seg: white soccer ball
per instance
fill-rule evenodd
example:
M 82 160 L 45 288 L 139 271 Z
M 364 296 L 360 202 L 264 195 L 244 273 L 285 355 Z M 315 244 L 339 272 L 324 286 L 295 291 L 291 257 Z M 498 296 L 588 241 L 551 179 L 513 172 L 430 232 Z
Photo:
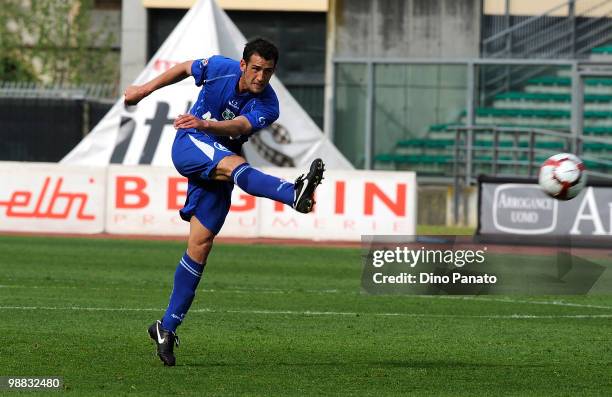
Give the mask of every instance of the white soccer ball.
M 577 196 L 585 186 L 586 182 L 585 168 L 581 160 L 575 155 L 568 153 L 561 153 L 552 156 L 545 161 L 540 168 L 538 181 L 541 188 L 549 195 L 560 200 L 568 200 Z

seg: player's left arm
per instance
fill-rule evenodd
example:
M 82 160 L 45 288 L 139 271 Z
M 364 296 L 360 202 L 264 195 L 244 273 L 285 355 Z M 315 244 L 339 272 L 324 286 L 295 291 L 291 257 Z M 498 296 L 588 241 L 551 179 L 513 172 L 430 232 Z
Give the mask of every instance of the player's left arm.
M 183 129 L 194 128 L 200 130 L 205 130 L 216 135 L 223 136 L 237 137 L 241 135 L 248 134 L 252 131 L 252 125 L 245 116 L 239 116 L 231 120 L 213 121 L 215 120 L 204 120 L 190 114 L 184 114 L 177 117 L 174 122 L 174 127 L 177 129 Z
M 176 65 L 143 85 L 131 85 L 126 88 L 124 94 L 124 101 L 125 105 L 136 105 L 143 99 L 155 91 L 163 87 L 179 82 L 192 75 L 192 64 L 195 62 L 190 60 Z

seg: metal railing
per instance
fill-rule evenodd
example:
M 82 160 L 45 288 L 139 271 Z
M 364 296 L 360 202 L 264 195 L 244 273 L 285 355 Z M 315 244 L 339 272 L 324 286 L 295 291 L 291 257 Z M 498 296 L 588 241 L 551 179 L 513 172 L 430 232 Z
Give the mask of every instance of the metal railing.
M 375 119 L 383 113 L 388 120 L 394 117 L 384 106 L 380 106 L 381 101 L 377 93 L 376 69 L 382 65 L 420 66 L 418 67 L 460 66 L 465 67 L 465 102 L 457 106 L 457 115 L 465 109 L 464 125 L 476 125 L 476 109 L 483 106 L 479 99 L 481 89 L 478 83 L 484 68 L 489 68 L 497 66 L 508 66 L 515 67 L 524 65 L 533 68 L 543 67 L 554 68 L 566 68 L 572 72 L 572 79 L 577 78 L 575 75 L 579 62 L 575 60 L 554 60 L 480 59 L 469 58 L 463 59 L 393 58 L 335 58 L 333 72 L 331 78 L 334 91 L 338 90 L 337 82 L 340 76 L 337 70 L 340 66 L 352 65 L 362 67 L 364 72 L 359 74 L 360 80 L 352 83 L 360 89 L 359 97 L 364 99 L 364 108 L 360 110 L 364 116 L 364 122 L 358 125 L 361 129 L 354 129 L 350 131 L 350 140 L 362 139 L 363 145 L 363 151 L 354 155 L 365 160 L 361 163 L 354 163 L 358 167 L 362 166 L 366 169 L 372 169 L 374 165 L 375 151 Z M 338 94 L 334 93 L 333 100 L 327 103 L 328 109 L 327 118 L 330 128 L 326 131 L 334 142 L 338 143 L 337 137 L 348 132 L 337 130 L 336 123 L 342 116 L 344 121 L 349 118 L 354 119 L 354 113 L 343 114 L 336 111 Z M 439 121 L 451 123 L 459 122 L 456 118 Z M 405 83 L 406 89 L 409 93 L 410 86 Z M 353 154 L 345 153 L 349 159 Z M 576 110 L 572 110 L 572 119 Z
M 488 126 L 476 126 L 470 127 L 458 126 L 451 128 L 455 135 L 454 156 L 455 160 L 454 169 L 454 177 L 463 179 L 466 185 L 475 184 L 478 173 L 486 173 L 493 176 L 520 176 L 535 177 L 543 160 L 551 155 L 562 152 L 569 152 L 574 153 L 591 164 L 594 169 L 587 169 L 588 174 L 601 178 L 612 179 L 612 175 L 595 171 L 601 167 L 612 167 L 612 159 L 590 155 L 585 155 L 583 151 L 584 144 L 597 143 L 612 145 L 612 139 L 599 138 L 588 136 L 573 136 L 566 132 L 532 128 Z
M 505 26 L 482 41 L 482 53 L 485 58 L 574 58 L 578 55 L 586 53 L 592 48 L 612 40 L 612 0 L 603 0 L 589 7 L 591 0 L 567 0 L 537 16 L 533 16 L 511 25 L 511 21 L 518 18 L 513 16 L 506 9 L 505 20 Z M 558 16 L 560 12 L 567 15 Z
M 117 86 L 113 84 L 46 84 L 31 82 L 4 82 L 0 81 L 0 97 L 33 98 L 52 98 L 75 99 L 114 99 L 117 94 Z
M 509 14 L 508 6 L 503 18 L 504 22 L 501 27 L 494 26 L 492 35 L 482 40 L 481 46 L 482 56 L 486 58 L 560 58 L 573 59 L 586 57 L 592 48 L 612 41 L 612 0 L 604 0 L 592 5 L 592 0 L 567 0 L 539 15 L 521 19 L 518 23 L 512 25 L 510 21 L 521 18 Z M 547 67 L 533 68 L 500 66 L 489 69 L 481 75 L 481 85 L 488 94 L 483 99 L 486 103 L 498 93 L 520 87 L 532 77 L 552 71 Z M 559 12 L 568 14 L 565 16 L 556 16 Z
M 552 155 L 562 152 L 575 153 L 586 163 L 586 174 L 591 177 L 602 179 L 612 180 L 612 175 L 597 170 L 612 168 L 612 157 L 608 156 L 597 157 L 592 154 L 585 155 L 583 149 L 586 144 L 602 144 L 612 146 L 612 139 L 608 139 L 582 135 L 572 135 L 566 132 L 531 128 L 487 126 L 476 126 L 468 127 L 458 126 L 451 129 L 455 134 L 453 173 L 455 222 L 459 219 L 459 211 L 462 194 L 466 187 L 476 184 L 478 175 L 483 174 L 500 177 L 536 177 L 543 161 Z M 603 153 L 609 153 L 604 148 Z M 462 208 L 466 208 L 465 202 Z

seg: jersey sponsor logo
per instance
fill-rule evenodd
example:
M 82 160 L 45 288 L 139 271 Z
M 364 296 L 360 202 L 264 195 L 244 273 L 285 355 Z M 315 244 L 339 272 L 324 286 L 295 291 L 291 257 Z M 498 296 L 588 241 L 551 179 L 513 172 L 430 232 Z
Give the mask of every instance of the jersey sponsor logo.
M 200 117 L 204 120 L 215 121 L 219 121 L 216 118 L 212 117 L 212 115 L 210 111 L 209 111 Z
M 222 151 L 231 152 L 231 151 L 224 146 L 218 142 L 214 142 L 213 144 L 215 148 Z
M 25 218 L 68 219 L 72 208 L 78 206 L 76 218 L 80 220 L 94 220 L 96 216 L 84 213 L 85 208 L 89 198 L 87 193 L 76 193 L 62 192 L 61 189 L 64 178 L 60 176 L 56 181 L 53 188 L 50 188 L 52 177 L 46 177 L 40 192 L 22 191 L 14 191 L 8 201 L 0 201 L 0 206 L 6 206 L 6 217 Z M 27 209 L 32 204 L 34 204 L 34 209 Z M 90 179 L 89 183 L 94 183 L 93 179 Z
M 266 119 L 263 117 L 259 117 L 258 121 L 261 126 L 264 126 L 266 122 Z
M 233 120 L 236 116 L 231 110 L 226 108 L 223 112 L 222 115 L 223 119 L 226 120 Z
M 236 100 L 231 100 L 228 102 L 229 106 L 230 106 L 234 108 L 239 109 L 239 102 Z

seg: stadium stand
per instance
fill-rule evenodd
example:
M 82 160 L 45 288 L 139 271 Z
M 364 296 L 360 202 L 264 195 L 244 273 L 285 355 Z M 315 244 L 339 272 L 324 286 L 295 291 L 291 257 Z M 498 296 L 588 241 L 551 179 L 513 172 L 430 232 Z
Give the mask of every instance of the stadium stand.
M 559 70 L 556 75 L 543 75 L 528 79 L 522 88 L 496 94 L 488 106 L 475 108 L 476 126 L 518 127 L 532 129 L 543 129 L 569 133 L 571 120 L 571 79 L 565 70 Z M 447 176 L 452 173 L 455 155 L 456 128 L 465 125 L 467 112 L 463 111 L 457 119 L 445 124 L 430 125 L 425 138 L 399 140 L 391 153 L 378 154 L 375 158 L 376 169 L 416 170 L 420 175 L 437 176 Z M 602 142 L 584 142 L 582 149 L 582 155 L 608 158 L 612 158 L 612 78 L 586 78 L 585 83 L 584 108 L 584 135 L 611 139 L 610 143 Z M 525 148 L 529 146 L 526 135 L 518 139 L 509 134 L 498 142 L 498 147 L 506 149 L 497 159 L 501 161 L 527 161 L 525 153 L 518 156 L 504 156 L 515 148 Z M 553 137 L 535 142 L 534 146 L 538 151 L 535 161 L 543 161 L 550 155 L 565 150 L 564 143 Z M 490 140 L 480 134 L 474 142 L 475 155 L 474 162 L 476 166 L 489 163 L 491 159 L 488 155 L 479 156 L 478 151 L 491 153 L 492 133 Z M 600 172 L 612 172 L 612 166 L 593 162 L 585 158 L 585 165 Z M 592 49 L 593 54 L 612 54 L 612 44 Z

